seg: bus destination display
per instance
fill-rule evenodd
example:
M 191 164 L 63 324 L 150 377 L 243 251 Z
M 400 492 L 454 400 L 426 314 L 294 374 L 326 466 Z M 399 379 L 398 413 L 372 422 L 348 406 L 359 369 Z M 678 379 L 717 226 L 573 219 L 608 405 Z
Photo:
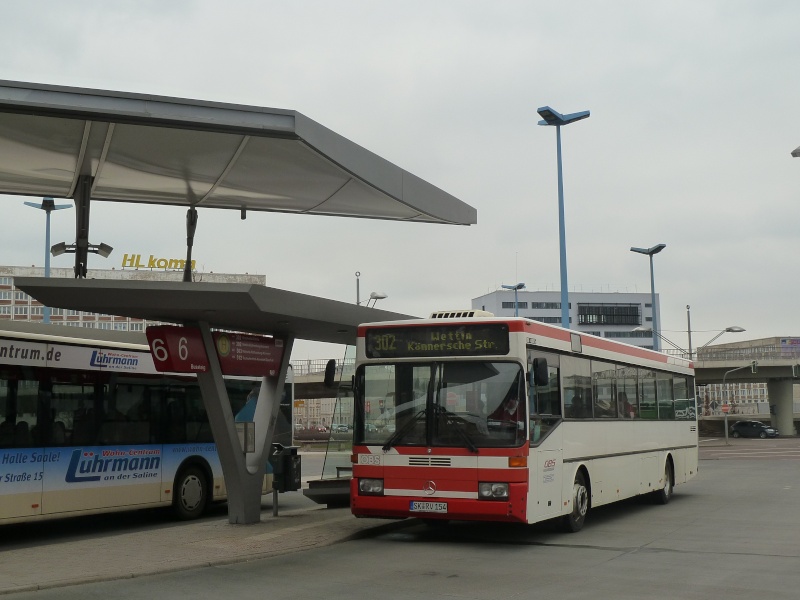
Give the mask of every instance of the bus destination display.
M 502 323 L 487 324 L 393 327 L 368 329 L 366 333 L 366 357 L 371 358 L 385 358 L 451 356 L 507 355 L 509 351 L 509 325 Z

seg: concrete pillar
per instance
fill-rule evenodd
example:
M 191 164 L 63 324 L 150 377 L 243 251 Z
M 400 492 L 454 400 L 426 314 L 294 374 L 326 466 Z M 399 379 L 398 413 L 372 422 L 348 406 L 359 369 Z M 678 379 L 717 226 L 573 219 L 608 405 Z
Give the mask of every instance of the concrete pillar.
M 774 408 L 775 413 L 772 417 L 773 424 L 776 426 L 781 436 L 791 436 L 796 434 L 793 421 L 793 380 L 789 379 L 768 379 L 767 383 L 769 400 L 770 405 Z
M 200 328 L 208 357 L 209 371 L 196 374 L 218 453 L 227 491 L 228 519 L 230 524 L 250 524 L 259 522 L 261 513 L 261 494 L 272 436 L 279 408 L 280 397 L 289 363 L 293 336 L 284 341 L 284 355 L 279 371 L 264 377 L 255 416 L 256 452 L 247 455 L 241 447 L 225 384 L 208 323 L 201 322 L 196 325 Z

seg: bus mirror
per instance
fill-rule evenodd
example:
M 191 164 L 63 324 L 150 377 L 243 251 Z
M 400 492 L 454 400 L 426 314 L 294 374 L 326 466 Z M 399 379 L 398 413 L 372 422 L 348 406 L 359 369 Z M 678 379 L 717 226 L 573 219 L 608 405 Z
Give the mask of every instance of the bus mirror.
M 532 379 L 532 383 L 538 386 L 546 386 L 549 382 L 549 376 L 547 362 L 546 358 L 534 358 L 530 375 Z
M 324 387 L 331 388 L 335 387 L 336 369 L 336 363 L 335 359 L 330 359 L 327 363 L 325 368 L 324 383 Z

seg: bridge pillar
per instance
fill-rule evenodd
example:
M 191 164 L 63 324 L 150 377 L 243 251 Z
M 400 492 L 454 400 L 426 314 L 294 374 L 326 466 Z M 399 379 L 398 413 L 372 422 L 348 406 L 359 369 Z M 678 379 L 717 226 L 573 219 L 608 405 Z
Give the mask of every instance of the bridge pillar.
M 769 401 L 770 405 L 774 406 L 775 414 L 773 418 L 774 423 L 781 436 L 795 435 L 793 419 L 793 380 L 789 379 L 777 379 L 769 378 L 767 382 Z

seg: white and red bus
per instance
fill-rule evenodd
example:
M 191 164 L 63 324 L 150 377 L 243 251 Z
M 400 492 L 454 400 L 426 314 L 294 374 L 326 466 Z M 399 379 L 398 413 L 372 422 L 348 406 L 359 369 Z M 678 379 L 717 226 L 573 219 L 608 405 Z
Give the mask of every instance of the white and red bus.
M 351 510 L 358 517 L 418 518 L 429 520 L 475 520 L 532 523 L 559 517 L 568 531 L 580 531 L 590 508 L 648 493 L 661 503 L 669 502 L 675 484 L 684 483 L 698 472 L 698 439 L 692 363 L 673 356 L 521 318 L 496 318 L 479 311 L 434 314 L 430 319 L 364 324 L 358 328 L 356 374 L 354 379 L 355 413 Z
M 179 517 L 186 519 L 198 517 L 209 503 L 227 498 L 224 479 L 196 377 L 156 372 L 144 334 L 26 323 L 6 323 L 0 326 L 0 524 L 171 505 Z M 233 413 L 247 420 L 259 379 L 230 377 L 225 380 Z M 293 381 L 289 369 L 273 440 L 290 446 Z M 271 475 L 265 477 L 265 491 L 271 487 Z

